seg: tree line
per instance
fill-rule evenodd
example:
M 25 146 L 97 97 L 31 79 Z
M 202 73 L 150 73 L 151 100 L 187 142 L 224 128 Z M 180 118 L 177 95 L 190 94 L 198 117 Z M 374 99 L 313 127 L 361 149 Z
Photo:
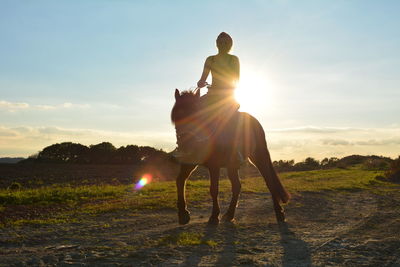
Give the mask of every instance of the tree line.
M 78 143 L 66 142 L 59 143 L 48 146 L 36 154 L 29 157 L 28 159 L 21 161 L 21 163 L 33 162 L 48 163 L 67 163 L 90 164 L 139 164 L 157 160 L 172 160 L 172 157 L 167 153 L 161 149 L 156 149 L 149 146 L 128 145 L 117 148 L 112 144 L 108 142 L 103 142 L 98 144 L 87 146 Z
M 362 165 L 365 169 L 374 170 L 385 170 L 389 169 L 393 161 L 390 157 L 377 156 L 373 155 L 371 156 L 353 155 L 349 155 L 351 156 L 346 156 L 340 159 L 336 157 L 326 158 L 320 161 L 315 159 L 311 157 L 308 157 L 303 161 L 295 163 L 295 160 L 284 160 L 274 161 L 273 164 L 276 170 L 281 172 L 290 171 L 302 171 L 322 169 L 337 168 L 346 168 L 355 165 Z
M 147 146 L 128 145 L 117 148 L 112 144 L 108 142 L 103 142 L 98 144 L 87 146 L 78 143 L 66 142 L 51 145 L 46 147 L 41 151 L 25 160 L 20 161 L 19 163 L 35 162 L 36 163 L 65 163 L 88 164 L 120 164 L 149 165 L 156 166 L 161 169 L 166 169 L 170 168 L 177 163 L 172 155 L 162 150 Z M 273 165 L 278 172 L 297 171 L 302 171 L 335 168 L 346 168 L 355 165 L 362 165 L 365 169 L 374 170 L 396 170 L 400 169 L 400 158 L 393 161 L 390 157 L 376 156 L 374 155 L 370 156 L 352 155 L 341 158 L 333 157 L 325 158 L 320 161 L 308 156 L 304 161 L 295 163 L 295 160 L 284 160 L 274 161 Z M 250 166 L 247 162 L 246 166 Z M 399 176 L 398 172 L 394 171 Z

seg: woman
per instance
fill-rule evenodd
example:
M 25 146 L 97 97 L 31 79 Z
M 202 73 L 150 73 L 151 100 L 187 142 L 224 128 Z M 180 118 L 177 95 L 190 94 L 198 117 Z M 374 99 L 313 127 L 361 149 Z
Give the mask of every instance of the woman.
M 201 98 L 205 109 L 206 107 L 210 112 L 214 112 L 220 113 L 227 110 L 236 111 L 240 107 L 234 99 L 234 91 L 239 80 L 240 72 L 240 66 L 238 57 L 229 54 L 233 44 L 233 40 L 228 34 L 222 31 L 217 38 L 216 43 L 218 50 L 218 54 L 216 55 L 210 56 L 206 59 L 201 77 L 197 84 L 199 88 L 206 86 L 207 84 L 206 80 L 210 72 L 212 76 L 212 84 L 208 88 L 208 93 Z
M 234 100 L 234 91 L 238 82 L 240 73 L 239 59 L 236 56 L 229 54 L 233 44 L 232 38 L 226 33 L 222 31 L 217 38 L 216 43 L 218 50 L 218 54 L 210 56 L 206 59 L 201 77 L 197 84 L 199 88 L 208 86 L 208 90 L 207 94 L 200 98 L 200 115 L 202 123 L 198 124 L 191 132 L 196 134 L 202 140 L 209 144 L 208 138 L 214 140 L 214 144 L 219 147 L 219 151 L 225 151 L 227 153 L 233 149 L 234 129 L 235 126 L 234 115 L 239 108 L 239 104 Z M 201 154 L 207 155 L 208 145 L 202 143 L 194 144 L 185 148 L 184 141 L 180 138 L 181 134 L 177 134 L 177 139 L 178 149 L 174 154 L 181 162 L 192 163 L 203 163 Z M 212 76 L 212 84 L 208 85 L 206 81 L 210 71 Z

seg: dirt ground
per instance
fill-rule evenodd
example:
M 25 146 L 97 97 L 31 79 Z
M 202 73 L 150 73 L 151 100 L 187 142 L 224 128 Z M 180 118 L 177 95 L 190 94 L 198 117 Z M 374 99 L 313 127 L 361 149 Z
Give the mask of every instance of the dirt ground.
M 210 209 L 191 208 L 192 220 L 188 225 L 178 226 L 177 221 L 176 210 L 150 211 L 141 214 L 126 212 L 110 213 L 90 218 L 74 223 L 47 225 L 25 225 L 18 227 L 0 229 L 0 266 L 148 266 L 320 266 L 400 266 L 400 191 L 394 191 L 383 194 L 376 194 L 371 191 L 359 191 L 355 192 L 333 192 L 305 193 L 294 196 L 290 204 L 286 206 L 287 224 L 277 225 L 272 209 L 270 195 L 266 193 L 242 193 L 235 223 L 222 223 L 217 226 L 207 226 Z M 160 242 L 160 240 L 171 240 L 183 232 L 200 235 L 205 242 L 194 245 L 180 245 L 173 242 Z M 228 203 L 221 203 L 226 208 Z

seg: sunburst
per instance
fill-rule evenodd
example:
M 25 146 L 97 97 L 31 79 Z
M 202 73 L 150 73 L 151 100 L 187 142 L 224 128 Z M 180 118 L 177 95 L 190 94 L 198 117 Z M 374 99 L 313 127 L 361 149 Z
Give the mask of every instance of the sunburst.
M 241 78 L 237 88 L 236 87 L 235 96 L 236 100 L 240 103 L 241 107 L 240 110 L 251 113 L 259 113 L 265 111 L 269 111 L 273 102 L 273 87 L 269 81 L 265 74 L 260 73 L 256 72 L 242 72 Z

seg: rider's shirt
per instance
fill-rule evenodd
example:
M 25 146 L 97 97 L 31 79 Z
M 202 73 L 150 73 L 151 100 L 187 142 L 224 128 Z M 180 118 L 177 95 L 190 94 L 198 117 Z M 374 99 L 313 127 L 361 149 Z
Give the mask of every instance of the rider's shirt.
M 210 56 L 210 69 L 212 77 L 212 84 L 209 88 L 209 93 L 214 94 L 233 94 L 233 90 L 235 89 L 239 74 L 237 64 L 238 60 L 236 56 L 231 55 L 227 54 L 222 56 Z

